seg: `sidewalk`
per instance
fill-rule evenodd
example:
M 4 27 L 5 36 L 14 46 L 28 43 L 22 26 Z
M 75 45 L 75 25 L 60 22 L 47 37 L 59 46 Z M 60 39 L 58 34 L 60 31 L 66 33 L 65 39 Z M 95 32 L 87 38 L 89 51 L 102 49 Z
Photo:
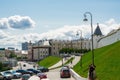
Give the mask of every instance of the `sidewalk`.
M 79 56 L 71 56 L 74 57 L 73 61 L 71 61 L 73 62 L 68 64 L 70 68 L 71 66 L 71 68 L 78 63 L 81 57 Z
M 59 61 L 59 62 L 54 65 L 48 68 L 51 69 L 62 65 L 62 60 Z M 63 60 L 63 64 L 67 62 L 67 60 L 68 60 L 72 57 L 70 57 L 66 59 L 64 57 Z
M 18 61 L 18 66 L 14 67 L 13 66 L 13 70 L 23 69 L 27 70 L 25 69 L 33 68 L 37 69 L 36 65 L 34 68 L 34 65 L 36 64 L 31 64 L 27 62 L 23 61 Z M 24 67 L 24 65 L 25 65 L 25 66 Z
M 76 73 L 73 69 L 70 69 L 72 73 L 72 76 L 77 80 L 89 80 L 86 78 L 82 77 Z M 72 68 L 72 67 L 78 63 L 81 57 L 79 56 L 75 56 L 75 58 L 72 62 L 72 63 L 67 64 L 70 65 L 68 66 Z

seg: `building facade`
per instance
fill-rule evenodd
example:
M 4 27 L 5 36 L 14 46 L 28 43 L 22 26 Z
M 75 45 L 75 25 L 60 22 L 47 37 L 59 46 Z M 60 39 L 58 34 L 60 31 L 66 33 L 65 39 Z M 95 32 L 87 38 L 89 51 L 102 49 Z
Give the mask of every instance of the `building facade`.
M 41 40 L 35 43 L 31 43 L 31 41 L 28 46 L 28 59 L 31 60 L 36 60 L 34 61 L 39 60 L 40 60 L 50 55 L 51 55 L 51 49 L 50 45 L 48 41 L 41 41 Z
M 24 42 L 23 44 L 22 42 L 22 50 L 28 50 L 28 42 Z
M 68 48 L 83 49 L 87 49 L 87 50 L 91 49 L 91 39 L 87 39 L 83 38 L 82 39 L 74 40 L 55 40 L 53 39 L 45 41 L 45 40 L 43 41 L 41 40 L 35 43 L 31 43 L 31 41 L 28 45 L 28 59 L 31 60 L 31 59 L 38 60 L 45 58 L 46 56 L 53 55 L 59 56 L 60 53 L 58 52 L 63 48 Z M 116 30 L 111 31 L 108 35 L 105 36 L 103 35 L 99 26 L 99 24 L 97 24 L 97 26 L 93 35 L 93 44 L 94 48 L 93 46 L 94 49 L 99 48 L 104 46 L 109 45 L 119 40 L 120 40 L 120 28 Z
M 90 40 L 89 39 L 85 39 L 79 40 L 81 39 L 75 40 L 55 40 L 51 39 L 53 40 L 43 41 L 41 40 L 35 43 L 31 43 L 30 41 L 28 48 L 28 59 L 31 60 L 31 59 L 36 60 L 40 60 L 50 55 L 60 56 L 58 55 L 60 55 L 59 51 L 63 48 L 72 48 L 76 49 L 74 48 L 81 49 L 82 46 L 82 49 L 88 49 L 89 51 L 90 47 Z

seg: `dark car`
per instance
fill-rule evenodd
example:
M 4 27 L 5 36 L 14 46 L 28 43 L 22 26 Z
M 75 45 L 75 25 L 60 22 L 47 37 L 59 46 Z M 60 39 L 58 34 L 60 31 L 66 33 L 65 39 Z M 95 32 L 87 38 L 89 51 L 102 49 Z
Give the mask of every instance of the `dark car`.
M 31 71 L 36 74 L 41 73 L 41 71 L 40 70 L 36 70 L 31 68 L 32 69 L 27 69 L 27 71 Z
M 21 78 L 21 80 L 28 80 L 30 78 L 30 74 L 23 74 Z
M 39 70 L 42 72 L 48 72 L 50 70 L 48 68 L 44 67 L 38 67 L 38 71 Z
M 46 79 L 47 77 L 47 75 L 43 73 L 38 73 L 37 76 L 41 79 L 39 80 L 43 79 Z
M 24 74 L 28 74 L 32 75 L 35 74 L 31 71 L 24 70 L 20 69 L 22 70 L 16 70 L 16 72 L 21 73 L 23 75 Z
M 63 78 L 70 78 L 71 76 L 71 74 L 69 68 L 65 67 L 62 67 L 60 71 L 60 77 Z

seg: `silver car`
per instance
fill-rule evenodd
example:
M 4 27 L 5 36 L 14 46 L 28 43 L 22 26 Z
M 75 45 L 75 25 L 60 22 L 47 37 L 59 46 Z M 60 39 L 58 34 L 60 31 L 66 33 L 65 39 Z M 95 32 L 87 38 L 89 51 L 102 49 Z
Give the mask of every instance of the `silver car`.
M 3 75 L 4 79 L 2 80 L 11 80 L 13 78 L 13 74 L 9 71 L 5 71 L 0 73 Z
M 23 75 L 22 74 L 13 70 L 11 70 L 9 71 L 13 74 L 13 78 L 19 78 Z

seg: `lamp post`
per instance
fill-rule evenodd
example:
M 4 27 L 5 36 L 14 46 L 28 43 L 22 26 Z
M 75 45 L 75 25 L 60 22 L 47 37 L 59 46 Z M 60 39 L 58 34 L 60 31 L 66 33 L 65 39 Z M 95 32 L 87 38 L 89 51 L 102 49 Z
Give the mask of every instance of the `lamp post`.
M 79 31 L 80 31 L 81 37 L 80 35 L 81 45 L 81 56 L 80 65 L 82 68 L 82 31 L 81 30 L 78 30 L 76 35 L 79 35 Z
M 92 14 L 89 12 L 85 12 L 84 15 L 84 20 L 82 21 L 88 21 L 87 17 L 86 19 L 87 15 L 88 14 L 89 14 L 91 18 L 91 34 L 92 46 L 91 51 L 92 49 L 92 63 L 94 66 L 94 52 L 93 39 L 93 31 L 92 18 Z
M 94 79 L 95 77 L 95 70 L 94 57 L 94 52 L 93 39 L 93 29 L 92 18 L 92 14 L 89 12 L 85 12 L 84 15 L 84 20 L 82 21 L 88 21 L 87 17 L 86 19 L 87 15 L 88 14 L 89 14 L 91 19 L 91 34 L 92 46 L 91 51 L 92 49 L 92 65 L 89 66 L 89 79 L 92 80 L 96 80 Z

